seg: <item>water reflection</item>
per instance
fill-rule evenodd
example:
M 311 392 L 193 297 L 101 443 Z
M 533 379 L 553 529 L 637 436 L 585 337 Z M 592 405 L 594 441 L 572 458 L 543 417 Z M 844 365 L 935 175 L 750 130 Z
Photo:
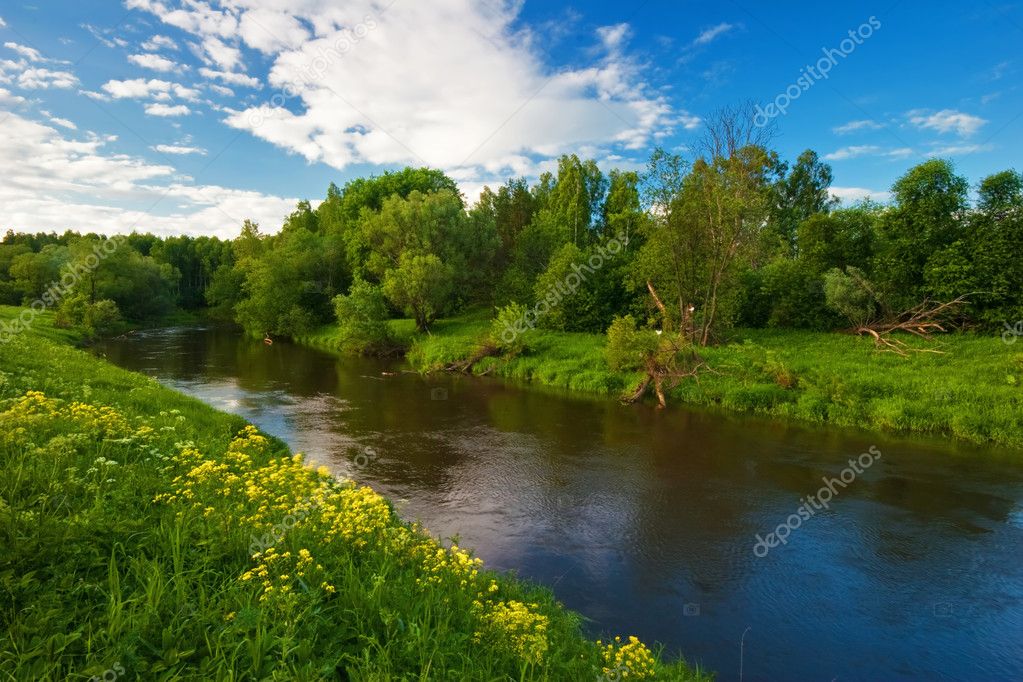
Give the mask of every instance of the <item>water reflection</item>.
M 443 537 L 458 536 L 491 566 L 512 570 L 553 588 L 560 600 L 587 616 L 589 629 L 659 641 L 718 672 L 721 680 L 737 679 L 740 637 L 745 629 L 745 680 L 998 680 L 1023 679 L 1023 511 L 1023 471 L 1020 454 L 921 440 L 892 439 L 853 431 L 823 430 L 680 410 L 663 411 L 520 389 L 494 381 L 444 376 L 427 380 L 384 362 L 339 359 L 281 342 L 269 347 L 226 330 L 190 328 L 147 333 L 109 343 L 101 349 L 114 363 L 146 373 L 215 405 L 243 416 L 341 474 L 353 475 L 401 502 L 401 511 Z M 756 535 L 770 532 L 854 457 L 875 444 L 884 456 L 761 560 L 752 553 Z M 368 445 L 378 456 L 360 469 L 353 458 Z

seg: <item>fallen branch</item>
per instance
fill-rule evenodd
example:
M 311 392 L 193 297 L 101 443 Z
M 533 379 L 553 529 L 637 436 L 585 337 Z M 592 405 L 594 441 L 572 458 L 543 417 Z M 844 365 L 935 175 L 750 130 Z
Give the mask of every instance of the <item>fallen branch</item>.
M 946 332 L 949 319 L 964 305 L 968 302 L 964 295 L 947 302 L 933 303 L 926 300 L 892 318 L 868 322 L 853 328 L 850 332 L 860 335 L 868 335 L 873 338 L 876 348 L 883 352 L 892 352 L 906 358 L 910 352 L 945 354 L 942 350 L 912 347 L 904 341 L 892 336 L 893 332 L 901 331 L 909 333 L 926 340 L 932 340 L 933 334 Z
M 471 356 L 463 360 L 450 363 L 443 368 L 443 371 L 459 373 L 471 373 L 472 368 L 483 359 L 500 355 L 501 351 L 500 347 L 488 341 L 476 349 Z

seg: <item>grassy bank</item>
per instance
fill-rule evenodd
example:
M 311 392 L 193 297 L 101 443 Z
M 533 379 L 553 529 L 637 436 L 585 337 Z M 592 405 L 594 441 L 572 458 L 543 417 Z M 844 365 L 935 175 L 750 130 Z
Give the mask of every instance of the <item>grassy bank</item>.
M 948 334 L 929 343 L 911 336 L 905 339 L 910 345 L 940 350 L 944 353 L 911 353 L 908 358 L 876 351 L 871 340 L 842 334 L 784 330 L 736 330 L 730 343 L 701 351 L 710 368 L 698 381 L 688 380 L 668 393 L 670 403 L 704 406 L 794 420 L 899 432 L 918 432 L 1023 447 L 1023 345 L 1005 344 L 997 335 Z M 640 375 L 610 371 L 604 357 L 603 335 L 562 333 L 537 330 L 526 333 L 527 350 L 515 358 L 485 358 L 473 371 L 527 382 L 617 397 L 638 384 Z M 447 321 L 428 336 L 418 337 L 407 358 L 419 371 L 429 371 L 471 355 L 490 325 L 483 316 Z
M 285 680 L 482 679 L 595 679 L 599 675 L 688 680 L 702 679 L 682 664 L 662 664 L 638 641 L 600 645 L 583 637 L 578 616 L 562 608 L 547 591 L 487 570 L 465 550 L 440 544 L 419 528 L 401 523 L 386 500 L 369 489 L 329 477 L 242 421 L 70 347 L 72 339 L 43 316 L 27 332 L 0 346 L 0 570 L 0 679 L 278 679 Z

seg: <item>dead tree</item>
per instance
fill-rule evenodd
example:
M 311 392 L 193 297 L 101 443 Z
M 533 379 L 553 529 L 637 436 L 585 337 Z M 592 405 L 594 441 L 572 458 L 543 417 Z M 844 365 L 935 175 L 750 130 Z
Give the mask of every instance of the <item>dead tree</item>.
M 892 352 L 904 357 L 911 352 L 924 352 L 942 354 L 942 350 L 927 348 L 917 348 L 894 336 L 894 332 L 907 332 L 926 340 L 931 340 L 934 333 L 946 332 L 951 319 L 968 301 L 964 295 L 947 302 L 934 302 L 927 300 L 897 315 L 885 317 L 858 325 L 849 331 L 858 335 L 867 335 L 872 337 L 877 348 L 884 352 Z

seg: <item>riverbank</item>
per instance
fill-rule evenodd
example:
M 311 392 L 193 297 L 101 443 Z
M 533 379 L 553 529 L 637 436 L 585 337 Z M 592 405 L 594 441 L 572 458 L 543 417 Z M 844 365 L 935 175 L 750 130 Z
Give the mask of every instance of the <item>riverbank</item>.
M 997 335 L 947 334 L 928 342 L 906 335 L 909 346 L 939 350 L 943 353 L 912 353 L 907 357 L 876 351 L 872 340 L 843 334 L 788 330 L 733 330 L 730 342 L 700 350 L 710 369 L 696 380 L 688 380 L 668 393 L 669 405 L 689 405 L 819 424 L 950 437 L 974 442 L 1023 447 L 1023 345 L 1006 344 Z M 611 371 L 604 356 L 605 336 L 535 330 L 525 333 L 526 351 L 512 358 L 485 358 L 474 366 L 473 372 L 545 386 L 618 398 L 639 384 L 640 374 Z M 429 335 L 415 335 L 408 320 L 395 321 L 395 331 L 404 335 L 408 347 L 407 360 L 415 370 L 428 373 L 471 357 L 490 328 L 489 314 L 485 312 L 435 323 Z M 336 333 L 332 326 L 297 341 L 336 352 Z
M 278 441 L 265 437 L 245 422 L 71 347 L 76 339 L 43 315 L 27 331 L 0 345 L 0 461 L 6 473 L 0 485 L 2 617 L 6 639 L 0 650 L 0 675 L 12 679 L 88 679 L 92 676 L 192 679 L 254 678 L 319 679 L 593 679 L 599 675 L 688 680 L 707 679 L 681 663 L 663 664 L 642 644 L 627 640 L 605 646 L 582 636 L 579 616 L 562 608 L 548 591 L 487 570 L 464 549 L 442 546 L 418 527 L 402 524 L 388 502 L 371 490 L 311 468 Z

